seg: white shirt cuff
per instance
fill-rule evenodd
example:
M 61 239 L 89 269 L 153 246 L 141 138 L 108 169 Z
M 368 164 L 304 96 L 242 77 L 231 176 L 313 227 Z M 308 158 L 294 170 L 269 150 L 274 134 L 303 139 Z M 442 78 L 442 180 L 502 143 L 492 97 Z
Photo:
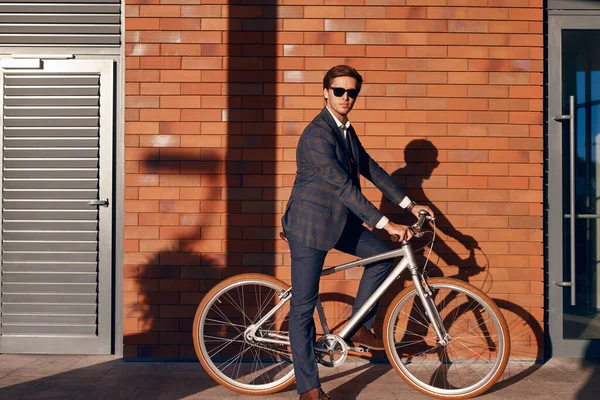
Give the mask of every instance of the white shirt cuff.
M 402 209 L 406 208 L 411 204 L 411 200 L 407 197 L 409 196 L 405 196 L 403 200 L 399 204 Z
M 389 220 L 390 219 L 385 216 L 383 216 L 376 225 L 375 228 L 379 229 L 383 229 L 389 221 Z

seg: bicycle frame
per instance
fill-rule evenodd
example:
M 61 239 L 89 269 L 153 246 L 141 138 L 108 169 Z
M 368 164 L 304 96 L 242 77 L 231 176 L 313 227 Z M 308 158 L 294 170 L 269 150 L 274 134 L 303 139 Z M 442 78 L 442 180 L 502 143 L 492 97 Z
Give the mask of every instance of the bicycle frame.
M 407 267 L 411 272 L 412 280 L 419 296 L 441 344 L 446 344 L 447 336 L 440 318 L 430 298 L 429 288 L 422 285 L 422 275 L 419 270 L 410 242 L 404 241 L 401 248 L 336 266 L 324 269 L 320 276 L 325 276 L 352 268 L 402 256 L 402 258 L 396 262 L 391 271 L 384 281 L 367 300 L 363 306 L 354 314 L 338 334 L 342 339 L 346 340 L 363 318 Z M 256 331 L 292 297 L 292 286 L 279 296 L 281 301 L 258 322 L 248 327 L 245 333 L 246 338 L 256 342 L 264 342 L 278 344 L 284 346 L 290 346 L 289 339 L 285 336 L 270 332 L 269 337 L 256 336 Z M 320 300 L 317 300 L 317 310 L 325 335 L 330 333 Z

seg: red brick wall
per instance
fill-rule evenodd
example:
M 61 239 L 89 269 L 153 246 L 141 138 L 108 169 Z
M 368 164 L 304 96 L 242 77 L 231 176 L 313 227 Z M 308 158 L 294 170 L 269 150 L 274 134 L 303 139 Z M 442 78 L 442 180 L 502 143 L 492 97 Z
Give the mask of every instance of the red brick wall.
M 295 145 L 304 127 L 322 107 L 321 82 L 326 69 L 344 62 L 359 69 L 366 81 L 350 118 L 367 150 L 417 201 L 429 201 L 438 211 L 439 235 L 432 274 L 461 277 L 484 289 L 506 312 L 513 335 L 514 357 L 541 357 L 543 306 L 542 208 L 543 0 L 237 0 L 171 0 L 128 0 L 126 7 L 126 166 L 124 298 L 125 357 L 194 357 L 191 341 L 191 323 L 197 305 L 208 289 L 224 277 L 243 272 L 263 271 L 288 281 L 290 260 L 286 244 L 277 239 L 281 215 L 295 176 Z M 350 270 L 322 281 L 326 310 L 335 325 L 347 315 L 361 271 Z M 393 219 L 403 219 L 374 187 L 366 185 L 364 193 Z M 334 251 L 327 259 L 327 266 L 350 259 Z M 405 161 L 405 146 L 413 149 Z M 476 243 L 480 249 L 468 252 Z

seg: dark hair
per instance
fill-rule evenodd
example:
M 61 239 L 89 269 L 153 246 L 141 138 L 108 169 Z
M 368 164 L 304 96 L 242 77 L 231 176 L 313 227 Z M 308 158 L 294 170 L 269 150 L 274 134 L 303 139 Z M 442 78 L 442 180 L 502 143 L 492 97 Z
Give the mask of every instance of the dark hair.
M 346 76 L 352 77 L 356 80 L 357 86 L 358 91 L 360 92 L 363 80 L 362 76 L 357 72 L 354 68 L 347 65 L 338 65 L 333 67 L 328 71 L 324 77 L 323 82 L 323 89 L 329 89 L 332 81 L 337 77 Z

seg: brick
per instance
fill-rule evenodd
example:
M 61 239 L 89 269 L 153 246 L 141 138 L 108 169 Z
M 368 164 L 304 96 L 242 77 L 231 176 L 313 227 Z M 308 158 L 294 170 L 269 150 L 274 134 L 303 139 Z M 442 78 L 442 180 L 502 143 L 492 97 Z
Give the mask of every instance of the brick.
M 221 57 L 183 57 L 181 63 L 182 69 L 198 69 L 202 70 L 206 69 L 211 70 L 218 70 L 223 68 L 223 61 Z M 192 54 L 185 54 L 188 55 L 194 55 Z
M 409 46 L 405 48 L 406 56 L 412 58 L 444 58 L 448 57 L 448 46 Z M 393 52 L 397 56 L 403 56 Z M 431 60 L 427 60 L 429 61 L 434 62 Z
M 448 178 L 448 188 L 461 188 L 465 189 L 488 188 L 488 177 L 458 176 L 452 176 Z
M 160 18 L 159 29 L 163 31 L 165 30 L 186 31 L 191 31 L 200 30 L 200 18 Z
M 487 110 L 489 106 L 487 99 L 472 99 L 457 98 L 453 99 L 448 99 L 447 106 L 448 110 Z
M 141 31 L 139 37 L 141 42 L 146 43 L 181 43 L 181 32 L 172 32 L 166 31 L 162 32 L 152 31 Z
M 506 19 L 515 20 L 539 21 L 543 21 L 543 8 L 514 8 L 508 10 L 509 14 L 509 18 Z
M 160 30 L 160 19 L 156 18 L 127 18 L 127 30 L 132 31 L 155 30 Z
M 139 227 L 129 226 L 124 228 L 124 237 L 127 239 L 147 239 L 158 238 L 159 231 L 157 227 Z
M 324 21 L 324 30 L 327 32 L 344 32 L 344 33 L 349 31 L 354 32 L 361 32 L 367 30 L 366 20 L 362 19 L 364 20 L 326 19 Z
M 304 32 L 304 44 L 310 45 L 313 44 L 342 45 L 346 44 L 345 43 L 345 32 Z
M 490 161 L 488 155 L 488 151 L 478 150 L 452 150 L 447 153 L 447 160 L 451 162 L 486 162 Z
M 543 112 L 522 112 L 514 111 L 510 113 L 510 124 L 524 124 L 541 125 L 543 122 Z
M 468 119 L 470 123 L 481 123 L 500 124 L 509 122 L 509 113 L 502 111 L 470 111 L 469 114 Z
M 175 5 L 141 5 L 139 9 L 141 17 L 163 17 L 161 18 L 170 17 L 180 17 L 180 7 Z
M 447 100 L 441 98 L 437 99 L 433 98 L 432 99 L 426 98 L 410 98 L 406 100 L 406 109 L 427 110 L 443 110 L 447 109 Z
M 460 123 L 467 122 L 468 118 L 467 112 L 461 111 L 427 111 L 427 122 L 437 122 Z
M 444 84 L 449 83 L 448 72 L 406 72 L 406 83 L 419 83 L 440 84 Z
M 490 21 L 488 27 L 489 33 L 529 33 L 530 23 L 525 21 Z
M 345 56 L 349 54 L 356 56 L 366 55 L 366 45 L 327 45 L 324 49 L 324 55 L 328 57 L 339 56 Z M 378 55 L 373 55 L 374 58 Z
M 468 226 L 472 227 L 483 228 L 508 228 L 508 221 L 509 217 L 505 216 L 467 216 L 467 220 Z
M 489 177 L 489 187 L 499 189 L 528 189 L 529 185 L 529 179 L 526 177 Z
M 403 32 L 407 30 L 407 24 L 405 20 L 395 20 L 391 19 L 387 20 L 373 19 L 368 19 L 362 23 L 363 29 L 358 29 L 350 24 L 348 24 L 349 30 L 356 31 L 365 30 L 371 32 Z M 349 22 L 353 22 L 357 20 L 349 20 Z M 327 27 L 327 19 L 326 22 L 326 30 L 328 30 Z M 328 21 L 334 21 L 333 19 Z
M 405 59 L 388 59 L 386 65 L 386 69 L 388 70 L 417 71 L 421 71 L 427 69 L 427 61 L 424 59 L 411 59 L 407 58 Z
M 517 18 L 509 18 L 509 9 L 503 8 L 479 8 L 473 7 L 468 9 L 468 19 L 494 20 L 513 20 Z
M 179 121 L 181 118 L 181 114 L 180 110 L 168 109 L 141 109 L 140 112 L 140 120 L 145 121 Z
M 427 60 L 427 70 L 434 71 L 466 71 L 469 69 L 467 60 L 457 59 L 447 59 L 443 60 Z
M 428 7 L 415 7 L 407 6 L 401 5 L 403 6 L 394 6 L 385 8 L 385 18 L 392 18 L 407 19 L 411 18 L 420 19 L 424 19 L 428 16 L 427 13 Z M 391 4 L 395 5 L 394 3 Z
M 320 56 L 324 56 L 324 47 L 321 45 L 284 45 L 284 56 L 302 56 L 307 57 Z
M 344 14 L 345 18 L 360 18 L 379 19 L 386 18 L 386 9 L 383 7 L 366 7 L 361 5 L 360 7 L 356 7 L 350 6 L 344 8 Z
M 530 59 L 530 48 L 526 47 L 516 47 L 493 47 L 489 49 L 489 58 L 496 59 L 510 60 L 511 59 Z
M 448 83 L 453 84 L 488 84 L 488 73 L 484 72 L 448 72 Z
M 192 17 L 213 18 L 222 16 L 222 7 L 217 5 L 182 5 L 181 8 L 180 13 L 182 17 Z
M 468 175 L 474 175 L 493 176 L 495 175 L 504 176 L 508 175 L 509 168 L 508 164 L 490 163 L 485 164 L 475 163 L 469 163 L 467 166 Z
M 487 25 L 491 23 L 487 21 L 460 20 L 452 20 L 448 22 L 448 32 L 486 32 L 490 31 Z
M 509 96 L 512 98 L 532 98 L 537 100 L 530 100 L 530 105 L 532 101 L 536 101 L 542 98 L 543 92 L 543 87 L 539 86 L 515 86 L 510 88 Z
M 541 47 L 544 45 L 544 39 L 543 35 L 535 34 L 512 34 L 509 36 L 509 40 L 508 44 L 512 46 L 520 46 Z
M 499 72 L 490 72 L 490 84 L 520 85 L 525 85 L 529 84 L 529 77 L 527 73 L 513 72 L 505 72 L 507 73 Z
M 368 33 L 350 32 L 346 34 L 346 44 L 352 45 L 363 44 L 386 44 L 387 42 L 385 33 Z M 399 45 L 400 43 L 395 42 Z
M 324 19 L 284 19 L 283 22 L 283 31 L 320 31 L 324 30 Z
M 530 105 L 529 100 L 523 99 L 490 99 L 489 106 L 490 110 L 513 111 L 528 111 Z
M 468 86 L 464 85 L 427 85 L 426 91 L 427 97 L 442 97 L 446 98 L 453 97 L 467 97 L 467 92 Z M 454 99 L 449 99 L 448 102 L 449 108 L 451 103 Z M 460 99 L 461 101 L 468 99 Z
M 490 162 L 506 162 L 513 163 L 511 162 L 522 163 L 526 163 L 530 162 L 530 156 L 529 152 L 525 151 L 498 151 L 494 150 L 489 152 L 489 158 Z
M 464 33 L 426 33 L 427 40 L 427 44 L 432 45 L 465 45 L 470 44 L 469 39 L 471 35 Z
M 482 46 L 448 46 L 448 57 L 453 58 L 488 58 L 489 56 L 490 48 Z
M 508 204 L 494 203 L 489 205 L 489 215 L 506 215 L 510 216 L 525 215 L 525 216 L 529 215 L 529 205 L 522 203 L 512 203 Z M 519 240 L 513 236 L 511 240 Z

